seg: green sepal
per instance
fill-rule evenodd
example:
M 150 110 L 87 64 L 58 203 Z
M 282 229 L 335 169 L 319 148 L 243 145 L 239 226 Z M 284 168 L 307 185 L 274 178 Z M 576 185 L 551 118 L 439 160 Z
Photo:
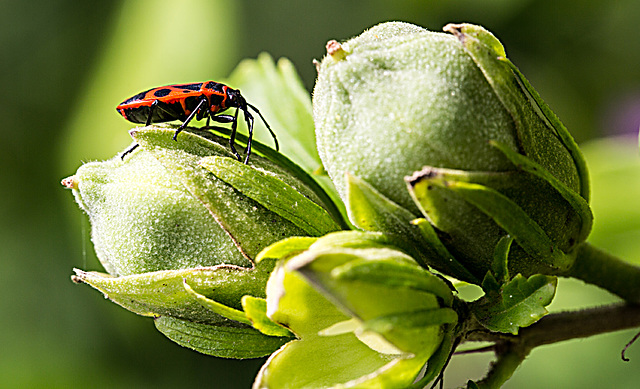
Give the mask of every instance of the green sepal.
M 552 268 L 559 270 L 565 270 L 573 264 L 573 258 L 565 253 L 554 243 L 540 226 L 519 206 L 503 194 L 489 187 L 473 183 L 448 179 L 446 174 L 439 174 L 431 172 L 415 179 L 412 184 L 415 197 L 419 203 L 429 203 L 432 188 L 435 187 L 455 194 L 474 206 L 491 218 L 494 222 L 508 233 L 530 255 L 546 263 Z
M 480 323 L 489 330 L 517 335 L 519 328 L 530 326 L 548 313 L 545 307 L 551 302 L 555 294 L 557 283 L 557 277 L 537 274 L 527 279 L 518 273 L 509 283 L 503 285 L 499 294 L 491 293 L 470 304 L 471 310 Z
M 427 246 L 431 252 L 430 257 L 440 259 L 437 261 L 432 261 L 430 265 L 439 270 L 443 270 L 459 279 L 473 283 L 477 283 L 478 279 L 461 264 L 448 250 L 439 238 L 434 228 L 428 220 L 424 218 L 413 219 L 411 223 L 419 227 Z M 412 197 L 419 207 L 421 207 L 411 185 L 409 188 Z
M 515 74 L 518 80 L 528 93 L 535 104 L 555 130 L 559 138 L 563 143 L 571 155 L 574 161 L 580 177 L 580 194 L 587 203 L 590 199 L 590 180 L 586 161 L 577 144 L 565 126 L 533 87 L 528 80 L 510 60 L 504 56 L 497 59 L 507 64 Z
M 325 209 L 330 213 L 335 221 L 344 229 L 348 229 L 349 226 L 343 215 L 343 204 L 330 181 L 326 175 L 318 175 L 316 171 L 323 171 L 323 167 L 321 166 L 310 174 L 283 154 L 265 145 L 254 139 L 252 142 L 252 155 L 258 155 L 270 161 L 272 165 L 276 165 L 288 172 L 288 176 L 294 177 L 304 183 L 307 187 L 311 189 Z M 209 127 L 205 133 L 189 127 L 186 131 L 191 131 L 206 137 L 218 137 L 228 143 L 228 139 L 232 134 L 231 130 L 223 127 Z M 239 147 L 246 147 L 248 139 L 247 136 L 238 132 L 236 135 L 236 142 Z M 177 126 L 169 128 L 177 129 Z
M 593 216 L 587 200 L 571 189 L 565 184 L 554 176 L 546 169 L 529 158 L 514 151 L 500 142 L 490 141 L 490 144 L 503 152 L 506 157 L 519 168 L 544 180 L 552 186 L 569 204 L 580 217 L 582 222 L 576 244 L 586 240 L 591 230 L 593 222 Z
M 276 337 L 263 334 L 251 326 L 222 318 L 208 324 L 198 323 L 166 316 L 155 318 L 154 323 L 157 329 L 170 339 L 180 345 L 207 355 L 225 358 L 245 359 L 262 357 L 272 353 L 292 339 L 288 337 Z
M 340 226 L 334 221 L 326 210 L 283 181 L 278 178 L 238 161 L 234 158 L 212 156 L 201 160 L 200 165 L 231 186 L 246 196 L 254 200 L 266 208 L 286 219 L 305 231 L 307 235 L 320 236 L 332 231 L 340 230 Z
M 383 232 L 392 236 L 397 247 L 405 251 L 415 258 L 425 267 L 429 265 L 431 261 L 425 254 L 431 252 L 422 238 L 422 231 L 410 222 L 416 218 L 414 214 L 391 201 L 362 179 L 347 173 L 346 177 L 347 187 L 347 212 L 352 223 L 357 227 L 366 231 Z
M 250 325 L 252 324 L 243 311 L 229 307 L 194 291 L 185 280 L 183 283 L 185 289 L 188 294 L 192 296 L 205 308 L 210 310 L 215 313 L 228 319 L 236 321 L 245 324 Z
M 256 60 L 246 59 L 241 62 L 226 81 L 230 85 L 241 90 L 244 96 L 248 98 L 254 106 L 260 107 L 260 111 L 278 137 L 280 145 L 280 153 L 254 139 L 263 140 L 268 144 L 273 144 L 260 119 L 255 121 L 253 149 L 279 165 L 285 167 L 303 181 L 319 195 L 324 206 L 344 229 L 349 228 L 343 217 L 343 205 L 333 185 L 326 174 L 320 175 L 315 173 L 324 169 L 318 155 L 310 96 L 301 81 L 292 63 L 287 58 L 279 58 L 277 64 L 269 54 L 261 53 Z M 245 134 L 238 132 L 236 138 L 241 144 L 246 145 L 247 139 Z M 230 132 L 225 128 L 220 128 L 228 139 Z
M 402 329 L 410 329 L 423 328 L 433 326 L 439 326 L 445 324 L 455 324 L 458 320 L 458 315 L 453 309 L 447 308 L 435 308 L 437 309 L 415 311 L 376 317 L 376 318 L 368 320 L 363 323 L 365 329 L 371 330 L 380 333 L 384 333 L 390 331 L 395 328 Z
M 504 282 L 508 281 L 510 279 L 509 275 L 508 266 L 508 255 L 512 244 L 515 239 L 514 237 L 508 235 L 501 238 L 496 246 L 494 254 L 494 260 L 492 268 L 497 280 Z
M 276 259 L 285 258 L 296 254 L 306 250 L 315 242 L 319 239 L 315 237 L 289 237 L 291 238 L 286 238 L 270 245 L 262 250 L 255 259 L 256 263 L 259 263 L 267 258 Z
M 350 231 L 340 231 L 331 233 L 324 236 L 312 244 L 314 250 L 342 248 L 350 248 L 354 249 L 363 248 L 384 248 L 395 247 L 394 244 L 397 243 L 393 235 L 382 232 L 376 232 L 352 230 Z
M 468 380 L 470 381 L 467 381 L 467 389 L 480 389 L 480 388 L 476 382 L 472 380 Z
M 284 327 L 279 325 L 268 318 L 266 314 L 267 304 L 266 299 L 254 297 L 249 295 L 246 295 L 241 299 L 244 312 L 247 318 L 251 322 L 252 326 L 264 334 L 270 336 L 289 337 L 293 339 L 294 335 L 290 331 Z
M 379 353 L 368 347 L 350 332 L 341 335 L 317 337 L 290 342 L 273 354 L 263 366 L 256 379 L 254 387 L 265 388 L 332 388 L 336 389 L 359 388 L 375 388 L 404 389 L 413 382 L 428 359 L 424 356 L 396 356 Z
M 413 264 L 407 264 L 394 260 L 378 260 L 374 262 L 363 259 L 351 261 L 332 270 L 332 275 L 338 281 L 358 281 L 366 283 L 372 283 L 394 287 L 399 287 L 412 289 L 432 293 L 441 298 L 446 306 L 451 306 L 453 301 L 453 297 L 451 289 L 438 277 L 422 268 L 417 267 Z
M 524 212 L 520 207 L 507 197 L 492 189 L 481 185 L 457 182 L 449 184 L 446 188 L 462 195 L 464 199 L 477 207 L 492 218 L 495 222 L 512 236 L 524 250 L 535 258 L 539 258 L 554 268 L 561 270 L 569 268 L 573 263 L 572 258 L 566 255 L 554 244 L 541 227 Z
M 454 331 L 447 330 L 445 333 L 441 344 L 434 354 L 429 358 L 424 376 L 407 388 L 408 389 L 422 389 L 426 388 L 426 385 L 435 379 L 442 371 L 446 366 L 449 361 L 454 350 L 456 343 L 455 335 Z
M 74 281 L 88 284 L 101 292 L 112 301 L 133 312 L 145 316 L 171 316 L 206 323 L 219 321 L 220 314 L 202 305 L 199 296 L 204 296 L 223 306 L 238 310 L 242 308 L 241 300 L 244 295 L 252 295 L 258 297 L 265 297 L 265 287 L 271 271 L 274 267 L 275 260 L 264 260 L 254 268 L 250 269 L 228 265 L 221 265 L 213 267 L 162 271 L 126 276 L 116 277 L 96 272 L 85 272 L 75 268 Z M 185 288 L 186 283 L 190 289 Z
M 315 288 L 351 317 L 364 323 L 374 319 L 381 319 L 390 316 L 415 313 L 420 316 L 417 312 L 430 311 L 441 307 L 441 300 L 434 292 L 396 286 L 404 281 L 401 272 L 404 267 L 413 266 L 415 270 L 423 270 L 412 258 L 397 250 L 388 248 L 363 248 L 357 249 L 337 248 L 333 250 L 315 250 L 309 251 L 291 259 L 287 264 L 286 269 L 298 272 Z M 410 328 L 389 326 L 388 331 L 379 333 L 388 342 L 403 352 L 420 353 L 428 349 L 434 351 L 440 343 L 440 326 L 435 324 L 429 327 Z M 395 271 L 387 275 L 387 279 L 380 283 L 372 282 L 361 277 L 341 277 L 342 272 L 351 270 L 350 264 L 356 262 L 355 266 L 367 266 L 362 262 L 369 262 L 374 269 L 377 263 L 384 263 L 387 268 L 391 269 L 395 266 Z M 440 293 L 452 293 L 444 281 L 431 274 L 426 283 L 432 282 Z
M 494 251 L 494 258 L 492 266 L 492 270 L 487 272 L 481 284 L 483 291 L 489 295 L 499 293 L 501 285 L 509 281 L 508 260 L 508 255 L 512 244 L 515 239 L 507 234 L 499 240 Z
M 495 294 L 499 293 L 500 288 L 501 284 L 496 277 L 491 271 L 488 271 L 482 281 L 481 286 L 482 290 L 487 294 Z

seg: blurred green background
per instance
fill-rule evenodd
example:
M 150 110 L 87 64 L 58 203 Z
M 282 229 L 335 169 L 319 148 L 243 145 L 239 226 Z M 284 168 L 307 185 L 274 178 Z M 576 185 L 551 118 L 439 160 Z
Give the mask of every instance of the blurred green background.
M 240 60 L 264 51 L 292 59 L 309 91 L 315 80 L 312 58 L 321 58 L 327 39 L 344 40 L 381 21 L 404 20 L 438 31 L 447 23 L 464 21 L 484 25 L 501 39 L 510 55 L 583 146 L 592 172 L 595 228 L 591 241 L 630 260 L 640 262 L 640 168 L 636 137 L 640 119 L 640 36 L 637 32 L 640 4 L 637 0 L 570 1 L 498 0 L 297 1 L 293 0 L 257 1 L 158 0 L 87 2 L 71 0 L 0 1 L 0 121 L 0 192 L 0 387 L 185 387 L 248 388 L 262 361 L 232 361 L 207 357 L 175 345 L 155 330 L 151 319 L 136 316 L 105 300 L 97 291 L 71 283 L 72 267 L 101 271 L 90 242 L 88 221 L 59 183 L 85 161 L 111 157 L 127 146 L 129 125 L 115 111 L 115 106 L 130 95 L 157 85 L 225 78 Z M 513 388 L 560 387 L 635 387 L 640 380 L 640 343 L 629 350 L 630 363 L 620 361 L 620 351 L 635 332 L 631 330 L 546 347 L 535 351 L 507 385 Z M 564 281 L 552 310 L 590 306 L 616 300 L 606 293 L 578 282 Z M 456 356 L 447 374 L 446 387 L 461 385 L 469 378 L 481 378 L 491 355 Z

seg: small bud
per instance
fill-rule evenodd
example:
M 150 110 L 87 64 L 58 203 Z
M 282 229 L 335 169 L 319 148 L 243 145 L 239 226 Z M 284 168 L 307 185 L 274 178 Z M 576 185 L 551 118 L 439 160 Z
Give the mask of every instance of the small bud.
M 77 189 L 78 187 L 78 178 L 75 176 L 71 176 L 62 180 L 61 183 L 65 188 L 70 189 Z
M 293 239 L 280 242 L 261 253 L 262 259 L 275 255 L 281 257 L 267 285 L 267 313 L 271 319 L 290 328 L 299 339 L 288 344 L 271 357 L 256 380 L 256 387 L 281 387 L 285 383 L 291 387 L 341 387 L 357 381 L 364 387 L 406 387 L 413 382 L 427 361 L 430 368 L 437 368 L 429 359 L 440 349 L 444 338 L 450 334 L 458 320 L 457 314 L 451 307 L 454 299 L 451 290 L 444 281 L 421 267 L 408 255 L 382 243 L 382 234 L 350 231 L 329 234 L 319 239 Z M 342 367 L 346 364 L 351 367 L 346 370 Z
M 326 46 L 327 54 L 332 57 L 336 62 L 345 58 L 347 53 L 346 53 L 342 47 L 338 42 L 334 40 L 330 40 L 327 44 Z

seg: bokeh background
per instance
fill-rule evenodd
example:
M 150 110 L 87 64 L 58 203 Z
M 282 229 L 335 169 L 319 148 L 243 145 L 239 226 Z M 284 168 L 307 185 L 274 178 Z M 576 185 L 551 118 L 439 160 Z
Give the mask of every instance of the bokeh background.
M 312 0 L 233 1 L 211 0 L 163 0 L 113 1 L 39 0 L 21 1 L 3 0 L 0 9 L 0 386 L 9 388 L 102 387 L 187 387 L 248 388 L 263 360 L 231 361 L 204 356 L 177 346 L 156 331 L 151 319 L 136 316 L 105 300 L 96 290 L 70 282 L 73 267 L 101 271 L 90 242 L 88 222 L 59 182 L 85 161 L 109 158 L 127 146 L 129 125 L 115 111 L 116 104 L 137 92 L 157 85 L 225 78 L 242 58 L 252 58 L 264 50 L 276 58 L 287 57 L 295 64 L 307 89 L 312 90 L 315 74 L 312 59 L 322 57 L 327 39 L 345 40 L 378 23 L 391 20 L 409 21 L 437 31 L 450 22 L 470 22 L 484 25 L 501 39 L 509 54 L 584 147 L 592 175 L 595 227 L 591 241 L 632 261 L 640 262 L 640 163 L 637 151 L 637 133 L 640 122 L 640 3 L 636 0 L 491 0 L 395 0 Z M 629 363 L 621 362 L 620 351 L 636 332 L 631 330 L 536 349 L 507 386 L 514 388 L 561 387 L 635 387 L 640 380 L 640 343 L 628 350 Z M 586 307 L 616 300 L 611 295 L 577 282 L 563 281 L 552 310 Z M 456 357 L 447 373 L 447 388 L 481 377 L 492 356 L 483 354 Z

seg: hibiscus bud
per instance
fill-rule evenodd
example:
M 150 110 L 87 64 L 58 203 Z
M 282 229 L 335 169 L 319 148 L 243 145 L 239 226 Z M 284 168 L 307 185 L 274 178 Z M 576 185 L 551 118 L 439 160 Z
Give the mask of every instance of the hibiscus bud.
M 577 245 L 585 240 L 590 230 L 592 218 L 587 202 L 589 188 L 585 163 L 571 136 L 522 75 L 508 59 L 499 41 L 482 27 L 470 25 L 447 25 L 445 33 L 432 32 L 407 23 L 383 23 L 332 49 L 342 55 L 327 55 L 321 62 L 313 100 L 319 153 L 342 198 L 348 203 L 349 180 L 344 177 L 347 173 L 370 185 L 383 196 L 428 222 L 448 251 L 448 256 L 431 259 L 430 265 L 461 279 L 478 283 L 491 268 L 497 243 L 504 235 L 516 238 L 509 254 L 510 274 L 558 273 L 571 266 Z M 468 271 L 450 267 L 451 256 Z

